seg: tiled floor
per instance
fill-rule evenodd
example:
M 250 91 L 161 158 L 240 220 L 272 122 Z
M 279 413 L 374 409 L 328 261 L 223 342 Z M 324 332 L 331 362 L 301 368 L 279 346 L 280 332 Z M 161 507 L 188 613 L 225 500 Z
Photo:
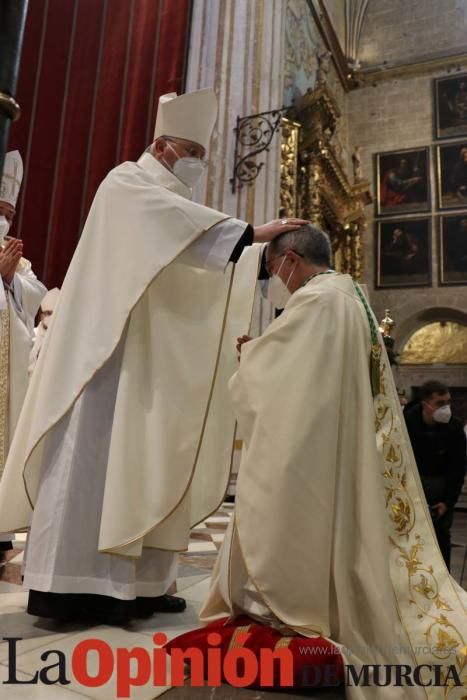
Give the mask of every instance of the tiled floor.
M 92 636 L 108 644 L 112 649 L 142 647 L 151 652 L 155 648 L 152 636 L 155 632 L 164 632 L 170 639 L 198 626 L 198 612 L 207 594 L 211 572 L 234 506 L 226 503 L 217 513 L 195 529 L 192 534 L 188 551 L 180 555 L 177 590 L 187 601 L 187 608 L 184 613 L 175 615 L 159 614 L 152 618 L 134 623 L 126 628 L 94 627 L 91 634 L 89 628 L 72 626 L 58 627 L 51 621 L 40 620 L 25 613 L 27 594 L 21 587 L 21 565 L 26 535 L 16 535 L 13 550 L 8 551 L 6 563 L 0 565 L 0 639 L 7 637 L 21 638 L 16 647 L 17 669 L 16 677 L 22 684 L 4 684 L 8 677 L 8 643 L 0 643 L 0 700 L 77 700 L 81 698 L 92 698 L 96 700 L 114 700 L 117 696 L 114 672 L 105 687 L 85 688 L 74 680 L 73 674 L 69 674 L 70 683 L 66 685 L 48 686 L 41 683 L 34 685 L 25 683 L 31 680 L 36 670 L 57 663 L 57 656 L 53 653 L 46 662 L 40 659 L 48 650 L 61 650 L 65 655 L 69 666 L 70 652 L 79 642 Z M 150 682 L 141 687 L 132 688 L 131 700 L 152 700 L 167 691 L 167 687 L 154 687 Z M 186 688 L 179 691 L 191 695 L 191 689 Z M 91 661 L 88 669 L 92 673 Z M 51 678 L 56 678 L 50 670 Z
M 185 613 L 174 615 L 157 615 L 152 618 L 134 623 L 126 628 L 94 627 L 91 634 L 89 628 L 70 626 L 58 628 L 52 623 L 30 616 L 25 612 L 27 593 L 21 588 L 21 564 L 25 535 L 18 535 L 14 543 L 14 549 L 8 553 L 6 564 L 0 565 L 0 638 L 13 637 L 23 640 L 17 642 L 17 678 L 22 684 L 4 684 L 8 677 L 8 643 L 0 643 L 0 700 L 76 700 L 80 699 L 113 700 L 117 697 L 114 671 L 105 686 L 92 688 L 78 685 L 72 674 L 67 675 L 71 682 L 67 685 L 47 686 L 42 683 L 28 684 L 37 669 L 58 663 L 56 653 L 41 659 L 48 650 L 60 650 L 65 654 L 69 666 L 70 652 L 81 641 L 92 637 L 108 644 L 112 649 L 142 647 L 151 652 L 155 648 L 152 636 L 156 631 L 165 633 L 169 639 L 198 626 L 198 612 L 207 594 L 211 572 L 234 506 L 225 503 L 221 510 L 193 531 L 188 551 L 180 556 L 179 575 L 177 579 L 177 590 L 188 601 Z M 189 687 L 179 688 L 156 687 L 150 682 L 131 690 L 131 700 L 152 700 L 164 693 L 167 700 L 254 700 L 275 700 L 277 694 L 237 689 L 228 687 L 197 689 Z M 453 541 L 467 544 L 467 513 L 458 513 L 453 528 Z M 453 548 L 453 576 L 459 581 L 465 550 L 464 545 Z M 319 700 L 341 700 L 344 696 L 340 690 L 312 691 L 307 697 Z M 279 697 L 304 697 L 288 693 Z M 89 670 L 91 674 L 93 659 L 90 655 Z M 50 677 L 55 678 L 56 671 L 50 670 Z M 467 566 L 463 585 L 467 585 Z

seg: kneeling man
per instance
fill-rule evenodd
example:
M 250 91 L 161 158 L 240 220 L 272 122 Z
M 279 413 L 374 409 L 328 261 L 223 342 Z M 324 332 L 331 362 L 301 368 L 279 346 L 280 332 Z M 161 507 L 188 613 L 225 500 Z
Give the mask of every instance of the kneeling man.
M 436 545 L 390 369 L 376 323 L 363 293 L 350 276 L 332 271 L 329 237 L 309 224 L 275 239 L 267 249 L 267 266 L 274 298 L 289 298 L 282 313 L 259 338 L 241 344 L 240 368 L 230 381 L 230 390 L 245 447 L 239 472 L 235 512 L 214 572 L 210 594 L 200 616 L 204 622 L 245 614 L 262 623 L 305 636 L 321 635 L 341 646 L 344 659 L 360 671 L 364 665 L 405 665 L 410 669 L 421 664 L 455 666 L 465 682 L 466 663 L 460 652 L 467 640 L 466 595 L 451 578 Z M 369 687 L 347 687 L 349 698 L 406 698 L 407 688 L 391 685 L 380 689 L 371 670 Z M 426 698 L 423 687 L 410 687 L 411 698 Z M 429 698 L 442 698 L 442 688 L 433 688 Z M 455 688 L 452 697 L 461 698 L 462 689 Z

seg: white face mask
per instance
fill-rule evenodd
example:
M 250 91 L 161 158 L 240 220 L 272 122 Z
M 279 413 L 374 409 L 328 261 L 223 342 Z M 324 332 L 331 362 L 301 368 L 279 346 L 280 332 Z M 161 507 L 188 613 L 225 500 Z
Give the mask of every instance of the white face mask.
M 445 424 L 449 422 L 452 416 L 451 408 L 448 404 L 437 409 L 433 413 L 433 417 L 436 422 Z
M 169 146 L 174 153 L 178 156 L 178 160 L 175 163 L 172 169 L 173 174 L 183 183 L 188 187 L 192 188 L 199 179 L 208 163 L 195 157 L 180 157 L 169 142 Z
M 0 216 L 0 242 L 1 244 L 8 233 L 11 224 L 10 223 L 6 218 L 5 216 Z
M 273 274 L 269 280 L 267 292 L 267 297 L 276 309 L 283 309 L 286 305 L 291 296 L 291 293 L 288 288 L 288 285 L 295 270 L 294 268 L 287 279 L 287 283 L 286 285 L 278 275 L 285 261 L 285 257 L 278 269 L 278 273 Z

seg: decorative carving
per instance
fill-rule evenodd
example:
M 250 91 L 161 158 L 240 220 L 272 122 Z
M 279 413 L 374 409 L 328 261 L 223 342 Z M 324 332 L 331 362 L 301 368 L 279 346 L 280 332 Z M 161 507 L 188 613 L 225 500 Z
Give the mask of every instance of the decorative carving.
M 235 129 L 236 139 L 233 176 L 230 180 L 234 194 L 237 186 L 241 187 L 244 184 L 250 184 L 256 179 L 264 165 L 264 161 L 257 163 L 256 156 L 268 150 L 275 133 L 280 129 L 282 116 L 286 108 L 256 114 L 245 117 L 237 117 L 237 125 Z M 246 154 L 242 155 L 246 149 Z
M 430 364 L 434 363 L 467 365 L 467 326 L 448 321 L 431 323 L 424 326 L 415 332 L 409 339 L 402 352 L 401 359 L 401 364 Z
M 324 85 L 327 81 L 329 70 L 330 61 L 332 55 L 330 51 L 325 51 L 318 55 L 318 68 L 316 78 L 317 85 Z
M 352 155 L 353 173 L 354 179 L 354 183 L 361 182 L 363 180 L 361 162 L 361 146 L 356 146 Z
M 298 154 L 300 130 L 300 124 L 286 118 L 282 118 L 282 132 L 281 155 L 280 178 L 280 202 L 279 217 L 295 217 L 297 210 L 297 180 Z
M 296 210 L 282 213 L 289 215 L 293 214 L 308 219 L 325 230 L 330 234 L 334 256 L 334 265 L 337 270 L 351 274 L 357 281 L 360 277 L 362 266 L 361 239 L 366 226 L 364 207 L 372 201 L 369 192 L 369 183 L 362 179 L 351 185 L 340 161 L 339 152 L 331 143 L 340 114 L 335 98 L 326 84 L 321 84 L 313 91 L 308 91 L 288 113 L 289 118 L 300 125 L 300 139 L 295 176 L 296 190 Z M 282 167 L 288 174 L 288 181 L 282 180 L 281 207 L 292 200 L 288 192 L 294 189 L 290 182 L 290 160 L 288 153 L 286 132 L 283 132 Z

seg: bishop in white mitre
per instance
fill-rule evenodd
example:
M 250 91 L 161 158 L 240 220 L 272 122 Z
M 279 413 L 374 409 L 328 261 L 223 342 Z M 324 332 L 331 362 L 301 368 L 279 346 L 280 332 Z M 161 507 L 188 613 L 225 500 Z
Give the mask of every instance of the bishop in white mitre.
M 70 612 L 117 624 L 161 610 L 180 611 L 185 601 L 166 594 L 176 575 L 176 553 L 187 548 L 190 529 L 218 507 L 227 489 L 236 422 L 227 397 L 227 382 L 236 367 L 235 338 L 249 329 L 261 247 L 247 244 L 268 241 L 279 233 L 297 228 L 299 220 L 277 221 L 253 229 L 247 223 L 191 201 L 191 188 L 202 171 L 218 109 L 214 91 L 206 89 L 177 97 L 174 93 L 160 98 L 153 143 L 137 162 L 125 162 L 109 173 L 98 190 L 63 286 L 53 319 L 39 357 L 0 488 L 0 527 L 9 530 L 30 529 L 23 585 L 30 589 L 28 611 L 41 616 L 66 617 Z
M 23 244 L 21 240 L 7 236 L 16 212 L 16 205 L 21 185 L 23 173 L 22 159 L 18 151 L 6 153 L 0 188 L 0 274 L 1 278 L 0 293 L 0 478 L 4 467 L 5 461 L 28 385 L 28 360 L 33 342 L 34 320 L 42 298 L 46 292 L 44 285 L 37 279 L 31 268 L 31 263 L 22 257 Z M 4 552 L 12 547 L 12 535 L 0 534 L 0 557 L 4 556 Z

